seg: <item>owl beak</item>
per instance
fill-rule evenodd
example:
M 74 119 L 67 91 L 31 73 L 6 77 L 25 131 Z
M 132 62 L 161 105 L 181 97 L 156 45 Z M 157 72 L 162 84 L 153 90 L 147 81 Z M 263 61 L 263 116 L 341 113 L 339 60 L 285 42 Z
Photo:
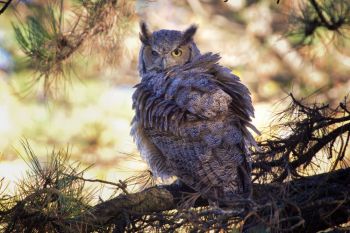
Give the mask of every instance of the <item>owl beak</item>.
M 162 70 L 165 70 L 167 67 L 167 63 L 165 58 L 162 58 L 161 63 Z

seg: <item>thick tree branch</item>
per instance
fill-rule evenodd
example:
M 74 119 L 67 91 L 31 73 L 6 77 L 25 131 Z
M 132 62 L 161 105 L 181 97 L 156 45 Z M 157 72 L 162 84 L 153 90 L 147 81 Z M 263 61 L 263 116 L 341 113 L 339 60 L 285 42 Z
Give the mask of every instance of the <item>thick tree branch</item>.
M 279 213 L 282 217 L 289 220 L 278 227 L 288 227 L 293 225 L 294 217 L 297 208 L 300 213 L 300 217 L 303 221 L 294 228 L 294 232 L 314 232 L 344 223 L 350 220 L 350 168 L 328 173 L 308 177 L 281 184 L 255 185 L 253 196 L 254 202 L 262 205 L 254 210 L 249 222 L 255 225 L 258 223 L 262 224 L 262 219 L 269 220 L 271 213 L 271 206 L 276 205 Z M 160 186 L 150 188 L 138 193 L 123 195 L 97 205 L 82 215 L 72 221 L 77 227 L 79 231 L 88 232 L 98 229 L 98 226 L 110 224 L 119 224 L 123 222 L 127 224 L 129 218 L 133 216 L 140 216 L 175 209 L 181 201 L 182 195 L 193 191 L 187 187 L 175 183 L 170 185 Z M 207 201 L 200 198 L 196 201 L 196 205 L 202 206 L 207 205 Z M 284 192 L 288 186 L 289 192 Z M 81 222 L 87 223 L 82 227 Z M 276 227 L 269 225 L 270 229 Z
M 97 205 L 82 215 L 70 222 L 76 225 L 78 232 L 90 232 L 96 230 L 100 226 L 104 226 L 115 223 L 120 223 L 121 220 L 127 216 L 132 215 L 146 215 L 154 212 L 158 212 L 175 208 L 176 206 L 176 201 L 174 201 L 174 197 L 171 192 L 166 189 L 166 187 L 152 187 L 141 192 L 125 195 L 121 195 L 115 198 Z M 79 224 L 82 222 L 86 223 L 83 225 Z

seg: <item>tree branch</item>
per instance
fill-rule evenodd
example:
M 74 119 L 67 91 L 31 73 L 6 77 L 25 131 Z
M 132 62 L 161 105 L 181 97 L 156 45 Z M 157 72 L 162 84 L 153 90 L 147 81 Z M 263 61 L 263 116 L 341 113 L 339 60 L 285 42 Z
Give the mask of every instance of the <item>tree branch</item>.
M 74 226 L 77 228 L 71 231 L 73 232 L 91 232 L 95 230 L 100 226 L 104 226 L 115 223 L 121 222 L 125 216 L 132 215 L 146 215 L 155 212 L 159 212 L 176 208 L 175 195 L 167 189 L 171 187 L 171 185 L 168 187 L 167 186 L 161 187 L 152 187 L 141 192 L 125 195 L 121 195 L 108 201 L 102 202 L 80 216 L 69 222 Z
M 284 227 L 294 232 L 314 232 L 344 223 L 350 220 L 350 168 L 339 170 L 334 172 L 317 175 L 295 180 L 281 185 L 271 184 L 254 186 L 253 200 L 257 204 L 258 208 L 254 210 L 249 219 L 250 225 L 254 225 L 263 224 L 265 227 L 276 228 L 271 222 L 272 211 L 280 214 L 281 219 L 278 220 L 278 227 Z M 120 223 L 123 218 L 125 223 L 133 216 L 140 216 L 174 209 L 178 206 L 182 199 L 183 194 L 193 192 L 190 188 L 174 183 L 170 185 L 152 187 L 141 192 L 127 195 L 122 195 L 108 201 L 98 204 L 85 213 L 70 222 L 75 224 L 78 231 L 89 232 L 98 229 L 98 226 Z M 197 206 L 205 206 L 208 204 L 206 200 L 199 198 L 196 203 Z M 295 219 L 302 219 L 301 224 L 295 224 L 295 228 L 290 228 Z M 296 216 L 295 209 L 300 210 L 300 216 Z M 273 205 L 279 206 L 274 210 L 270 210 Z M 290 191 L 285 193 L 287 186 Z M 83 226 L 81 222 L 85 223 Z
M 311 3 L 315 10 L 316 10 L 317 14 L 321 20 L 327 28 L 331 27 L 331 24 L 329 24 L 324 15 L 323 14 L 323 13 L 318 4 L 316 1 L 317 0 L 310 0 Z
M 0 2 L 0 3 L 4 3 L 4 5 L 0 10 L 0 15 L 5 12 L 5 11 L 9 6 L 12 1 L 13 0 L 8 0 L 7 2 L 1 1 Z

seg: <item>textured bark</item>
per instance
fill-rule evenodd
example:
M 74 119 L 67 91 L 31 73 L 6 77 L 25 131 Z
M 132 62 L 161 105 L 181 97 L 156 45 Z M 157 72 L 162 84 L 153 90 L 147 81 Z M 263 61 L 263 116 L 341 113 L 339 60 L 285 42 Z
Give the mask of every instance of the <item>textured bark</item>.
M 350 167 L 332 172 L 303 178 L 292 181 L 282 188 L 278 185 L 269 184 L 265 185 L 260 185 L 255 187 L 254 198 L 261 203 L 273 202 L 279 204 L 279 213 L 285 213 L 284 217 L 293 221 L 291 216 L 295 216 L 295 212 L 300 212 L 304 224 L 290 230 L 292 232 L 299 232 L 312 233 L 342 224 L 350 221 Z M 264 216 L 265 212 L 269 212 L 261 208 L 259 212 L 260 216 Z M 296 223 L 286 222 L 284 228 L 286 228 Z M 259 220 L 255 219 L 253 221 L 259 222 Z
M 286 217 L 294 212 L 296 207 L 300 213 L 304 224 L 290 229 L 295 232 L 315 232 L 350 221 L 350 168 L 348 168 L 329 173 L 307 177 L 292 181 L 285 185 L 277 184 L 255 185 L 254 188 L 253 198 L 257 203 L 264 204 L 271 202 L 278 203 L 280 213 L 287 213 Z M 123 233 L 123 229 L 128 223 L 127 219 L 131 216 L 147 215 L 151 213 L 174 209 L 181 200 L 182 193 L 194 192 L 190 188 L 176 183 L 169 185 L 159 186 L 150 188 L 138 193 L 123 195 L 102 203 L 95 206 L 87 213 L 72 221 L 72 223 L 76 222 L 79 231 L 88 232 L 95 230 L 100 226 L 113 223 L 119 226 L 119 231 Z M 253 217 L 248 222 L 258 224 L 260 218 L 271 215 L 270 209 L 260 208 L 256 213 L 259 217 Z M 208 204 L 206 200 L 199 198 L 195 204 L 199 206 L 203 206 Z M 294 223 L 288 222 L 284 224 L 286 228 Z M 77 223 L 82 221 L 85 222 L 85 227 Z M 288 186 L 288 192 L 285 191 Z
M 149 214 L 155 212 L 159 212 L 175 208 L 175 203 L 172 193 L 165 188 L 157 187 L 152 187 L 141 192 L 125 195 L 121 195 L 115 198 L 96 205 L 91 209 L 82 215 L 72 221 L 72 232 L 90 232 L 95 230 L 102 226 L 115 223 L 117 227 L 122 228 L 126 226 L 128 216 L 133 215 L 137 215 L 137 216 Z M 123 232 L 123 228 L 118 231 Z M 80 223 L 82 222 L 86 223 L 83 225 Z

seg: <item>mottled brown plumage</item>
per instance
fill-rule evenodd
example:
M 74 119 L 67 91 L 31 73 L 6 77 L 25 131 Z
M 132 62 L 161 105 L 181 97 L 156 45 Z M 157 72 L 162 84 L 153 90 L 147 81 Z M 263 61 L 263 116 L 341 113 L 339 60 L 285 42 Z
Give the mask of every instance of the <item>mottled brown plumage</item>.
M 140 37 L 143 44 L 140 53 L 139 67 L 141 82 L 137 84 L 133 99 L 133 107 L 135 111 L 131 133 L 143 157 L 147 162 L 155 176 L 163 178 L 175 176 L 210 200 L 219 203 L 228 204 L 235 198 L 249 195 L 251 188 L 251 180 L 248 147 L 256 144 L 247 127 L 255 129 L 250 123 L 254 110 L 252 105 L 249 91 L 230 70 L 219 65 L 220 55 L 209 53 L 201 55 L 192 38 L 197 28 L 192 26 L 184 32 L 167 30 L 162 30 L 150 33 L 145 24 L 142 24 Z

